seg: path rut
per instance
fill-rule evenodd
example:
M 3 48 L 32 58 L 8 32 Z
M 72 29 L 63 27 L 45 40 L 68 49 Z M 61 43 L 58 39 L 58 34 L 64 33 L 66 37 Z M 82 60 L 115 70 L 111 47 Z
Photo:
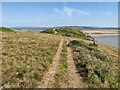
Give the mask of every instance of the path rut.
M 80 77 L 80 76 L 77 72 L 74 61 L 73 62 L 73 57 L 71 48 L 69 47 L 67 47 L 67 57 L 68 71 L 68 77 L 69 81 L 68 79 L 69 86 L 67 87 L 72 88 L 82 88 L 82 77 Z M 67 44 L 69 42 L 67 39 Z
M 60 56 L 62 51 L 63 43 L 64 39 L 63 41 L 63 36 L 62 38 L 57 51 L 54 58 L 53 57 L 53 61 L 50 67 L 43 77 L 43 78 L 38 87 L 39 88 L 51 88 L 52 87 L 51 84 L 53 79 L 56 73 L 57 74 L 59 69 L 58 66 L 59 68 Z

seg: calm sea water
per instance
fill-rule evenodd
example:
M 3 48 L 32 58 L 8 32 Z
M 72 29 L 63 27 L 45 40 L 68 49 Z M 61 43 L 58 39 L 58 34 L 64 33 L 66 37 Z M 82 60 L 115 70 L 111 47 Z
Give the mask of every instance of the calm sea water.
M 118 47 L 120 48 L 119 42 L 120 38 L 120 35 L 119 37 L 115 36 L 102 36 L 98 37 L 94 37 L 96 41 L 109 45 L 112 46 L 119 48 Z

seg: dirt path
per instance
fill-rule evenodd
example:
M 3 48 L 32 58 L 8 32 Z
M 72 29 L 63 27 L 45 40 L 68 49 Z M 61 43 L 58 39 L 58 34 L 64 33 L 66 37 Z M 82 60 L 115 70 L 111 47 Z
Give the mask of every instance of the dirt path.
M 69 81 L 68 79 L 69 85 L 69 87 L 72 88 L 82 88 L 83 87 L 82 84 L 82 77 L 80 77 L 80 76 L 77 72 L 74 61 L 73 60 L 71 48 L 67 47 L 67 56 L 68 54 L 67 58 L 68 70 L 68 77 Z M 67 44 L 69 42 L 67 39 Z
M 63 40 L 64 42 L 63 38 L 62 38 L 57 51 L 52 63 L 50 67 L 46 73 L 45 74 L 41 82 L 40 83 L 38 88 L 48 88 L 52 87 L 51 84 L 55 74 L 57 74 L 59 69 L 58 66 L 59 68 L 60 57 L 62 50 L 63 44 Z

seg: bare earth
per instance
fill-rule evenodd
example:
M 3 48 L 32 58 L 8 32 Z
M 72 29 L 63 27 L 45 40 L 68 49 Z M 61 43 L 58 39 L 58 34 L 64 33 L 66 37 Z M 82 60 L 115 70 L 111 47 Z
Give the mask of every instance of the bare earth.
M 51 84 L 54 77 L 54 75 L 58 73 L 58 68 L 60 60 L 60 57 L 63 45 L 63 38 L 62 38 L 57 51 L 52 63 L 49 69 L 45 74 L 43 78 L 38 87 L 39 88 L 48 88 L 52 87 Z

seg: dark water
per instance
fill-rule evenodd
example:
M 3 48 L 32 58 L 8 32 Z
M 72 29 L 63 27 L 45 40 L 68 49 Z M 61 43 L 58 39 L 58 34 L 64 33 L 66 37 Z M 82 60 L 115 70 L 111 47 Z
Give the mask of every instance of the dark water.
M 119 42 L 120 38 L 120 35 L 119 37 L 117 36 L 102 36 L 98 37 L 94 37 L 96 41 L 109 45 L 112 46 L 119 48 L 118 47 L 120 48 Z

